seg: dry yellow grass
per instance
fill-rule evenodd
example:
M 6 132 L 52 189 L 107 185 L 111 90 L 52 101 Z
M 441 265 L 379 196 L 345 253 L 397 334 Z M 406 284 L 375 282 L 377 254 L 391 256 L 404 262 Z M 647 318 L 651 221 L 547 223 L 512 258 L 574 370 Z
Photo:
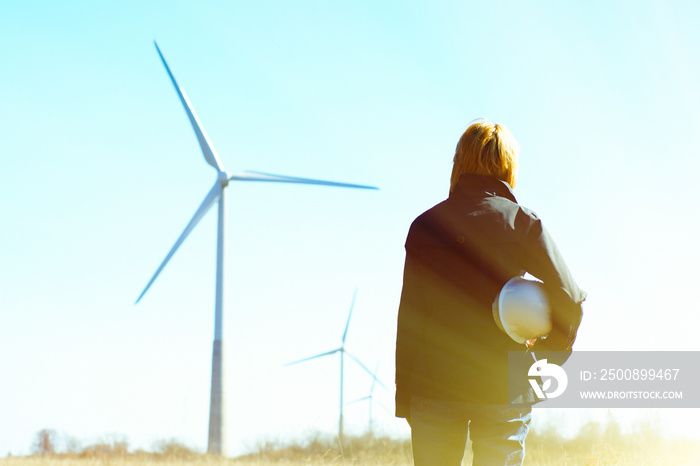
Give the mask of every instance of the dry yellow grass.
M 80 453 L 0 458 L 0 466 L 102 466 L 106 465 L 123 466 L 182 466 L 186 465 L 207 466 L 334 465 L 384 465 L 407 466 L 412 464 L 409 441 L 367 437 L 347 438 L 341 446 L 336 439 L 313 439 L 302 445 L 286 445 L 266 444 L 259 447 L 258 451 L 242 457 L 224 459 L 195 453 L 185 448 L 171 448 L 160 453 L 130 452 L 124 448 L 85 449 Z M 623 435 L 615 428 L 602 431 L 597 424 L 590 424 L 583 429 L 575 439 L 563 439 L 552 429 L 542 432 L 531 432 L 526 443 L 525 466 L 693 466 L 700 465 L 700 441 L 662 439 L 657 433 L 641 431 Z M 469 447 L 463 464 L 471 465 L 471 456 Z

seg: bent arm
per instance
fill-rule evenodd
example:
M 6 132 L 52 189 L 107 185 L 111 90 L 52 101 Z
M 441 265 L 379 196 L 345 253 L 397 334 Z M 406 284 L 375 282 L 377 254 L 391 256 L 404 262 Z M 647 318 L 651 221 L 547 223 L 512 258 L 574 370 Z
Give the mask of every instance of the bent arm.
M 571 350 L 582 316 L 582 308 L 581 304 L 585 299 L 586 293 L 580 289 L 574 280 L 556 245 L 540 220 L 536 219 L 531 225 L 527 235 L 524 247 L 524 261 L 526 271 L 543 282 L 548 294 L 552 310 L 553 329 L 549 336 L 541 345 L 548 350 Z

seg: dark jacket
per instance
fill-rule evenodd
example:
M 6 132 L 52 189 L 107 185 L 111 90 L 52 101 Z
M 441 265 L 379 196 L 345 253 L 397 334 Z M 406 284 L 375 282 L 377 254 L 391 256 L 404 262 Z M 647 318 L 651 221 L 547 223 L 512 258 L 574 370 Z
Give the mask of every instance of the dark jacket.
M 509 279 L 527 272 L 544 282 L 553 310 L 554 329 L 543 343 L 538 343 L 535 349 L 566 350 L 572 343 L 581 319 L 581 304 L 586 295 L 577 286 L 551 238 L 536 215 L 518 204 L 509 186 L 494 177 L 463 174 L 449 198 L 419 216 L 412 224 L 407 238 L 403 287 L 398 316 L 396 363 L 396 416 L 409 417 L 411 395 L 443 400 L 479 403 L 506 403 L 514 401 L 508 398 L 508 351 L 524 352 L 525 346 L 512 340 L 497 327 L 492 315 L 492 304 L 499 291 Z

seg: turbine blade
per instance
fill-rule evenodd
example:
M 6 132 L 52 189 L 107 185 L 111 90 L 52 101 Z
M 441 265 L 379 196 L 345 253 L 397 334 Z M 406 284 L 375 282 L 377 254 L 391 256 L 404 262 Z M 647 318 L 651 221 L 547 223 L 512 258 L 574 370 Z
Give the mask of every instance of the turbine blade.
M 139 302 L 154 282 L 174 254 L 190 233 L 208 211 L 221 194 L 222 190 L 221 184 L 217 181 L 208 194 L 180 236 L 163 261 L 136 301 L 135 304 Z
M 345 341 L 346 339 L 349 326 L 354 306 L 357 293 L 357 287 L 354 292 L 348 317 L 344 331 L 342 338 L 342 345 L 344 346 Z
M 391 415 L 395 414 L 394 413 L 393 411 L 388 408 L 383 404 L 381 402 L 375 401 L 381 408 Z
M 186 112 L 196 135 L 206 161 L 219 172 L 225 171 L 221 162 L 209 138 L 201 124 L 185 92 L 178 84 L 156 42 L 154 41 L 155 46 L 165 68 L 172 82 Z
M 372 377 L 376 382 L 384 388 L 388 390 L 388 388 L 377 378 L 375 374 L 370 371 L 360 360 L 345 350 L 344 352 Z
M 377 190 L 378 188 L 371 186 L 345 183 L 330 181 L 311 179 L 270 174 L 261 172 L 251 171 L 244 171 L 230 177 L 230 180 L 241 181 L 251 181 L 274 182 L 302 184 L 323 185 L 327 186 L 340 187 Z
M 348 405 L 363 401 L 368 400 L 372 398 L 371 396 L 368 396 L 361 398 L 351 401 L 345 404 L 347 404 Z
M 334 354 L 342 350 L 339 348 L 328 352 L 309 357 L 299 360 L 288 363 L 284 365 L 285 367 L 297 364 L 303 362 L 322 357 Z

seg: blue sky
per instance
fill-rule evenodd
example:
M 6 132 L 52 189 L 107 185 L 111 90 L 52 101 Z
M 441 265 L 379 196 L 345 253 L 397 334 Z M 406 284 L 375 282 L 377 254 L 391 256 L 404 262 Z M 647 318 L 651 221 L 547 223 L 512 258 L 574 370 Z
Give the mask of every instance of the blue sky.
M 694 186 L 700 166 L 695 134 L 700 121 L 698 6 L 691 2 L 439 2 L 130 2 L 29 2 L 1 3 L 0 78 L 4 89 L 0 117 L 0 211 L 5 219 L 0 234 L 0 418 L 0 454 L 28 452 L 33 434 L 47 426 L 87 442 L 114 432 L 147 449 L 155 439 L 175 437 L 203 450 L 206 442 L 214 293 L 215 213 L 206 216 L 137 307 L 133 303 L 214 182 L 215 172 L 205 163 L 185 114 L 152 45 L 155 38 L 229 171 L 251 170 L 376 185 L 381 191 L 355 191 L 320 187 L 237 183 L 228 188 L 226 298 L 224 324 L 230 450 L 240 452 L 265 439 L 303 438 L 313 431 L 334 432 L 337 423 L 338 359 L 330 358 L 288 368 L 284 363 L 338 347 L 355 287 L 358 291 L 347 347 L 392 387 L 395 326 L 407 228 L 416 215 L 446 197 L 454 145 L 471 120 L 484 116 L 509 127 L 521 145 L 521 170 L 515 196 L 544 219 L 580 285 L 589 292 L 578 350 L 696 350 L 698 261 L 700 232 Z M 671 434 L 689 433 L 693 412 L 620 412 L 626 418 L 659 417 Z M 346 400 L 367 396 L 371 380 L 350 365 L 346 377 Z M 346 407 L 348 431 L 361 432 L 367 424 L 366 404 Z M 406 434 L 406 426 L 376 408 L 376 424 L 393 435 Z M 592 414 L 572 411 L 538 416 L 584 422 Z M 378 391 L 377 400 L 392 409 L 393 393 Z

